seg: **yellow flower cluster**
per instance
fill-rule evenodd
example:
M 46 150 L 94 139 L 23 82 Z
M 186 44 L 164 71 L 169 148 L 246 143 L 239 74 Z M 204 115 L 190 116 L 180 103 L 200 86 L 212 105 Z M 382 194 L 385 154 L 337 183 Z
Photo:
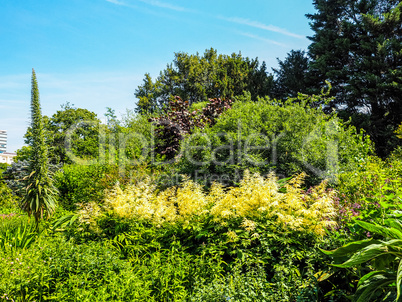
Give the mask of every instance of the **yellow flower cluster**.
M 334 192 L 326 190 L 326 181 L 315 187 L 307 195 L 301 188 L 305 174 L 300 174 L 287 183 L 285 193 L 279 192 L 279 187 L 276 176 L 272 174 L 265 178 L 257 174 L 251 175 L 247 170 L 239 187 L 225 189 L 219 184 L 214 184 L 208 193 L 204 193 L 201 186 L 187 178 L 180 186 L 171 188 L 161 192 L 157 192 L 156 187 L 152 185 L 150 180 L 134 185 L 128 186 L 123 190 L 118 186 L 108 193 L 104 205 L 104 210 L 112 211 L 119 217 L 145 219 L 157 225 L 167 222 L 173 223 L 179 221 L 187 224 L 199 217 L 206 215 L 212 217 L 215 222 L 225 224 L 232 219 L 242 218 L 241 227 L 248 231 L 254 231 L 260 219 L 270 219 L 280 226 L 290 230 L 312 232 L 318 235 L 323 235 L 328 227 L 334 226 L 335 209 L 333 205 Z M 229 234 L 232 241 L 236 239 L 234 234 Z M 87 217 L 88 213 L 83 210 L 81 215 Z
M 118 216 L 124 218 L 135 218 L 152 221 L 155 224 L 160 225 L 166 221 L 170 222 L 181 221 L 188 223 L 194 216 L 205 213 L 206 203 L 205 195 L 203 194 L 201 186 L 186 178 L 180 187 L 173 187 L 161 192 L 157 193 L 155 186 L 151 184 L 151 180 L 147 179 L 143 182 L 133 185 L 129 185 L 123 191 L 117 184 L 107 195 L 104 205 L 105 210 L 114 212 Z
M 398 128 L 395 132 L 396 133 L 398 138 L 402 139 L 402 123 L 401 123 Z
M 262 217 L 275 221 L 281 226 L 291 230 L 313 232 L 318 235 L 323 235 L 328 227 L 337 225 L 332 219 L 337 215 L 333 203 L 334 191 L 327 192 L 325 181 L 311 190 L 310 194 L 307 194 L 300 188 L 306 175 L 303 173 L 295 177 L 286 184 L 286 193 L 280 193 L 276 177 L 272 174 L 265 179 L 258 174 L 250 175 L 250 173 L 246 172 L 243 180 L 238 188 L 232 188 L 224 195 L 220 186 L 216 185 L 212 188 L 212 192 L 220 192 L 216 194 L 222 197 L 215 200 L 214 204 L 210 211 L 216 220 L 226 220 L 231 218 L 240 217 L 244 218 L 242 225 L 246 230 L 251 230 L 255 228 L 252 219 L 261 219 Z

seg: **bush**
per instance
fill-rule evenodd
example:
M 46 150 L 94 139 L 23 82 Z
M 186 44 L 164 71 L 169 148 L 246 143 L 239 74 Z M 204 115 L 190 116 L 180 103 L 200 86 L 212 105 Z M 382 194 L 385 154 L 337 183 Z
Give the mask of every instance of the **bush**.
M 41 238 L 28 250 L 22 250 L 17 253 L 11 253 L 0 250 L 0 272 L 1 276 L 0 291 L 3 299 L 18 301 L 155 301 L 150 296 L 149 281 L 143 282 L 127 263 L 119 259 L 115 253 L 102 244 L 94 243 L 76 245 L 58 238 Z
M 339 214 L 343 224 L 349 223 L 348 227 L 354 230 L 353 225 L 355 219 L 360 219 L 366 221 L 375 221 L 381 223 L 388 212 L 395 210 L 402 210 L 402 160 L 397 157 L 391 157 L 386 160 L 382 160 L 376 157 L 368 157 L 362 160 L 356 170 L 341 174 L 339 186 L 337 187 L 339 199 Z
M 15 201 L 13 201 L 17 198 L 13 196 L 12 191 L 8 186 L 4 180 L 4 176 L 3 174 L 6 170 L 8 166 L 7 164 L 0 163 L 0 208 L 7 207 L 11 207 L 15 206 Z
M 190 107 L 188 101 L 183 101 L 180 97 L 177 97 L 169 102 L 169 110 L 163 115 L 156 117 L 150 119 L 156 127 L 155 131 L 155 135 L 157 139 L 155 150 L 158 154 L 164 156 L 170 160 L 176 156 L 180 148 L 180 144 L 186 135 L 191 134 L 197 127 L 202 128 L 207 125 L 211 125 L 215 124 L 216 120 L 222 113 L 230 108 L 232 101 L 218 98 L 219 99 L 210 99 L 206 105 L 197 110 L 189 111 Z
M 148 221 L 153 224 L 159 226 L 166 222 L 171 223 L 179 222 L 187 226 L 191 222 L 210 217 L 216 223 L 226 224 L 232 220 L 240 220 L 243 228 L 249 231 L 253 231 L 257 223 L 253 220 L 270 220 L 290 231 L 298 231 L 311 232 L 320 236 L 324 234 L 326 229 L 335 224 L 331 219 L 336 215 L 333 205 L 334 191 L 326 191 L 326 182 L 322 182 L 319 186 L 312 188 L 307 193 L 300 188 L 306 175 L 302 174 L 293 178 L 284 188 L 286 192 L 281 192 L 277 180 L 273 174 L 265 179 L 258 174 L 250 175 L 247 171 L 238 188 L 231 188 L 226 190 L 219 184 L 214 184 L 208 194 L 204 193 L 200 185 L 188 179 L 179 186 L 170 188 L 158 193 L 156 187 L 147 182 L 134 186 L 128 185 L 124 190 L 117 186 L 107 193 L 103 207 L 92 203 L 80 211 L 81 219 L 85 221 L 90 221 L 101 215 L 103 211 L 109 211 L 122 218 L 131 218 L 143 221 Z
M 161 257 L 170 251 L 179 249 L 186 260 L 187 269 L 181 269 L 181 274 L 173 279 L 181 278 L 182 285 L 191 293 L 191 288 L 188 273 L 207 282 L 219 281 L 223 273 L 229 273 L 239 261 L 246 261 L 250 266 L 260 265 L 267 275 L 267 280 L 272 286 L 270 291 L 283 298 L 301 294 L 304 288 L 311 282 L 316 269 L 321 266 L 322 259 L 317 256 L 316 246 L 320 243 L 328 228 L 335 225 L 331 219 L 335 214 L 332 202 L 334 192 L 325 188 L 325 182 L 307 192 L 301 189 L 303 175 L 296 177 L 281 187 L 273 175 L 265 179 L 260 176 L 247 174 L 238 188 L 225 189 L 217 183 L 206 194 L 200 185 L 188 179 L 178 186 L 160 192 L 149 183 L 126 187 L 122 189 L 117 187 L 108 193 L 103 205 L 90 204 L 80 211 L 80 220 L 92 226 L 94 231 L 110 238 L 113 244 L 123 257 L 135 263 L 143 261 L 160 253 Z M 161 262 L 161 267 L 152 268 L 163 274 L 169 274 L 166 260 Z M 174 267 L 184 266 L 182 258 Z M 201 266 L 205 269 L 194 269 Z
M 362 134 L 357 133 L 355 128 L 346 125 L 334 115 L 325 115 L 320 108 L 312 108 L 310 104 L 319 99 L 308 100 L 302 97 L 298 99 L 292 99 L 283 104 L 267 98 L 261 99 L 257 102 L 251 102 L 249 95 L 245 95 L 234 103 L 233 107 L 218 118 L 215 125 L 198 132 L 187 138 L 182 146 L 182 156 L 180 164 L 181 172 L 187 174 L 200 181 L 209 184 L 215 179 L 228 184 L 238 183 L 246 169 L 265 175 L 274 170 L 279 175 L 286 177 L 304 171 L 312 175 L 307 181 L 316 184 L 321 179 L 328 178 L 336 182 L 338 173 L 342 171 L 352 171 L 356 166 L 358 161 L 372 152 L 372 145 L 369 139 Z
M 55 185 L 59 191 L 59 204 L 67 210 L 75 210 L 78 204 L 85 204 L 91 201 L 100 202 L 104 199 L 104 190 L 112 187 L 120 179 L 119 176 L 117 166 L 99 164 L 93 165 L 85 165 L 73 164 L 71 165 L 64 165 L 62 169 L 57 172 L 54 177 Z

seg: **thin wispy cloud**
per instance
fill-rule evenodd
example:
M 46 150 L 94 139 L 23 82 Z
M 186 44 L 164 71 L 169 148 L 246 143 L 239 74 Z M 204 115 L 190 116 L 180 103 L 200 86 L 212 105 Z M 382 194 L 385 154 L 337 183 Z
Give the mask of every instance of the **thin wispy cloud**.
M 127 6 L 129 5 L 124 2 L 116 0 L 106 0 L 106 1 L 117 5 L 123 6 Z
M 283 47 L 286 47 L 286 45 L 282 43 L 278 42 L 274 40 L 268 39 L 260 36 L 245 32 L 237 31 L 235 31 L 239 34 L 243 36 L 258 40 L 272 44 Z
M 187 11 L 187 9 L 183 7 L 179 6 L 176 6 L 166 2 L 162 2 L 155 0 L 138 0 L 138 1 L 157 7 L 164 8 L 177 11 Z M 116 0 L 112 0 L 114 1 Z
M 183 7 L 170 4 L 170 3 L 158 1 L 156 0 L 138 0 L 136 1 L 141 2 L 151 6 L 168 9 L 170 10 L 179 11 L 181 12 L 188 11 L 187 9 Z M 117 0 L 106 0 L 106 1 L 120 6 L 133 7 L 135 7 L 130 3 L 129 3 Z
M 277 33 L 296 38 L 301 39 L 305 39 L 305 36 L 293 33 L 283 28 L 278 27 L 273 25 L 267 25 L 260 22 L 242 18 L 234 17 L 226 17 L 218 16 L 218 18 L 226 21 L 234 23 L 248 26 L 265 30 Z

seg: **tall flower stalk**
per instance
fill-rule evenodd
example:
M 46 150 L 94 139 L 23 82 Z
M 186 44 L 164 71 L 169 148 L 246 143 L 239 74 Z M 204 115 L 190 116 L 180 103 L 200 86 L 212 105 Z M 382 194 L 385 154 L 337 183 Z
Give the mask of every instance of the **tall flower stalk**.
M 44 125 L 41 111 L 38 84 L 34 69 L 32 69 L 31 98 L 31 119 L 32 139 L 30 143 L 32 150 L 29 166 L 30 173 L 27 179 L 27 183 L 25 195 L 22 201 L 22 209 L 27 212 L 29 216 L 34 216 L 37 227 L 38 226 L 40 219 L 47 218 L 53 213 L 56 206 L 56 199 L 57 191 L 55 188 L 49 175 L 48 160 L 48 153 L 47 146 L 45 142 Z

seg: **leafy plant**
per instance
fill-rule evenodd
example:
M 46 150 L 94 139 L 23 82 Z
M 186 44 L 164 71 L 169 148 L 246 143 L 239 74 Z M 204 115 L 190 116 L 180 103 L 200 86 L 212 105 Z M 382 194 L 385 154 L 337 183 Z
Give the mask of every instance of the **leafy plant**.
M 35 71 L 32 69 L 31 113 L 31 125 L 33 137 L 31 146 L 34 151 L 30 160 L 30 170 L 31 172 L 28 177 L 25 193 L 21 205 L 23 210 L 27 212 L 29 216 L 33 215 L 37 226 L 38 226 L 39 220 L 46 216 L 47 218 L 54 212 L 56 205 L 56 199 L 57 191 L 53 184 L 52 180 L 49 175 L 47 152 L 47 146 L 45 142 L 43 119 L 41 112 L 38 86 Z
M 401 123 L 398 128 L 395 132 L 398 138 L 402 139 L 402 123 Z
M 15 228 L 8 228 L 4 231 L 0 232 L 0 248 L 5 249 L 10 249 L 14 250 L 19 249 L 26 249 L 32 244 L 35 239 L 37 235 L 36 229 L 33 225 L 25 223 L 23 225 L 21 222 L 21 225 Z
M 356 170 L 343 173 L 339 176 L 340 181 L 337 187 L 338 195 L 338 209 L 341 219 L 340 224 L 348 226 L 353 231 L 357 231 L 353 226 L 355 218 L 366 221 L 374 221 L 378 223 L 383 223 L 383 221 L 391 211 L 402 209 L 402 161 L 396 157 L 384 161 L 376 157 L 367 157 L 360 162 Z
M 156 152 L 159 154 L 166 156 L 167 159 L 172 159 L 178 152 L 180 148 L 180 144 L 186 135 L 191 134 L 195 128 L 202 128 L 207 125 L 211 125 L 215 124 L 217 118 L 225 111 L 231 107 L 232 100 L 218 99 L 210 99 L 206 106 L 199 110 L 189 111 L 189 101 L 183 101 L 180 97 L 176 96 L 173 100 L 170 101 L 167 113 L 161 116 L 149 119 L 156 125 L 155 134 L 157 139 Z
M 6 164 L 0 163 L 0 207 L 12 207 L 13 205 L 14 199 L 17 197 L 14 197 L 10 188 L 9 188 L 4 180 L 4 177 L 3 172 L 7 169 L 8 165 Z
M 64 165 L 59 171 L 55 173 L 54 182 L 59 192 L 59 204 L 64 208 L 68 210 L 74 210 L 77 208 L 77 204 L 85 204 L 91 201 L 101 203 L 104 197 L 104 190 L 112 188 L 115 183 L 122 179 L 119 175 L 117 166 L 113 165 L 102 164 L 86 165 L 73 164 L 71 165 Z
M 284 104 L 272 99 L 267 98 L 261 99 L 257 102 L 252 102 L 248 93 L 234 101 L 233 107 L 218 118 L 215 125 L 198 131 L 184 140 L 182 145 L 183 155 L 178 163 L 180 172 L 188 175 L 208 185 L 217 180 L 228 185 L 236 185 L 240 180 L 244 171 L 248 170 L 266 175 L 273 171 L 282 177 L 289 177 L 297 173 L 305 172 L 309 174 L 308 184 L 316 184 L 326 178 L 330 179 L 333 183 L 337 183 L 337 174 L 346 171 L 353 171 L 360 160 L 372 152 L 372 145 L 368 137 L 345 124 L 335 115 L 326 115 L 320 107 L 314 107 L 314 103 L 321 103 L 326 96 L 300 96 L 294 99 L 290 99 Z
M 390 301 L 391 297 L 395 301 L 401 301 L 402 281 L 402 222 L 398 219 L 386 219 L 384 225 L 375 224 L 362 221 L 355 222 L 366 231 L 370 232 L 370 236 L 378 235 L 384 239 L 369 239 L 352 242 L 332 251 L 322 251 L 326 254 L 336 258 L 349 258 L 343 263 L 333 265 L 340 268 L 346 268 L 355 267 L 359 265 L 369 263 L 373 270 L 361 277 L 357 285 L 357 290 L 354 296 L 354 301 L 360 302 L 377 301 L 385 297 Z

